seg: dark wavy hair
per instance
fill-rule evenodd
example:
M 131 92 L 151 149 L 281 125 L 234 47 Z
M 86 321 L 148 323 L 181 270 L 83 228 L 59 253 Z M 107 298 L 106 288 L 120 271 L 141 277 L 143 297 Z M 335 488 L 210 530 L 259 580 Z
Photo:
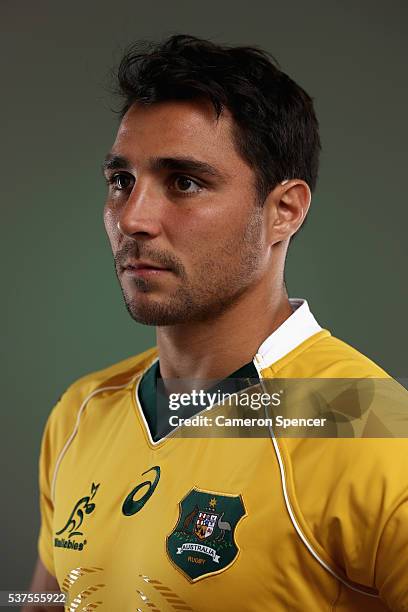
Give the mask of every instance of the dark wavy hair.
M 257 191 L 262 203 L 270 191 L 281 181 L 292 178 L 298 178 L 307 182 L 311 190 L 315 189 L 318 174 L 319 154 L 321 148 L 317 121 L 311 97 L 285 73 L 281 71 L 275 59 L 265 51 L 255 47 L 242 46 L 234 47 L 222 45 L 188 35 L 177 34 L 160 43 L 139 42 L 131 46 L 124 55 L 117 70 L 115 92 L 119 94 L 124 102 L 119 112 L 121 119 L 133 103 L 152 104 L 156 102 L 202 98 L 208 99 L 213 105 L 217 118 L 221 115 L 223 108 L 228 109 L 233 117 L 234 125 L 233 136 L 238 152 L 254 171 Z

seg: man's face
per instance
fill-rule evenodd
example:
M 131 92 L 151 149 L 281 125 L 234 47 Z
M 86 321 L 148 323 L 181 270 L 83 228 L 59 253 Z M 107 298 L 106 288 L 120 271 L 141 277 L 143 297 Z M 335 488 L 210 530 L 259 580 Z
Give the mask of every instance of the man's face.
M 232 139 L 232 119 L 225 111 L 217 121 L 212 105 L 202 102 L 162 102 L 151 106 L 133 105 L 122 120 L 115 142 L 105 164 L 105 175 L 110 185 L 104 211 L 104 221 L 114 256 L 116 272 L 129 313 L 138 322 L 155 325 L 167 325 L 206 320 L 222 312 L 233 304 L 260 279 L 266 268 L 263 210 L 256 201 L 254 173 L 236 151 Z

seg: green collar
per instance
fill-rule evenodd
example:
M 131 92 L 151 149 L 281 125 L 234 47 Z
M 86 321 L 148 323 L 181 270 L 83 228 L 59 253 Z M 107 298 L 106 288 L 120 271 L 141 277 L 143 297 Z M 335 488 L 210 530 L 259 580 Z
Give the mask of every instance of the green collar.
M 138 393 L 139 401 L 153 441 L 156 442 L 167 435 L 172 429 L 167 421 L 164 423 L 158 423 L 158 414 L 157 405 L 159 401 L 167 404 L 167 397 L 157 389 L 158 380 L 161 379 L 159 361 L 155 361 L 152 365 L 144 374 L 141 380 Z M 252 361 L 251 361 L 232 373 L 216 385 L 217 391 L 222 388 L 229 392 L 234 391 L 236 392 L 248 386 L 247 379 L 254 380 L 260 380 L 257 371 Z M 197 406 L 191 406 L 183 413 L 183 417 L 192 417 L 197 411 Z

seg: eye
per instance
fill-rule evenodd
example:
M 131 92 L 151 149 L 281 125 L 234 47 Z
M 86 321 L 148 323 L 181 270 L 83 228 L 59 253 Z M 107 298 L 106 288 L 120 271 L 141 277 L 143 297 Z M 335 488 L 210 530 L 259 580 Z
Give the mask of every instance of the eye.
M 196 181 L 189 177 L 184 175 L 176 175 L 173 180 L 172 184 L 177 191 L 184 194 L 188 195 L 199 192 L 202 188 Z
M 114 189 L 120 191 L 125 190 L 129 188 L 133 182 L 133 177 L 127 173 L 118 172 L 113 175 L 108 180 L 109 184 L 113 186 Z

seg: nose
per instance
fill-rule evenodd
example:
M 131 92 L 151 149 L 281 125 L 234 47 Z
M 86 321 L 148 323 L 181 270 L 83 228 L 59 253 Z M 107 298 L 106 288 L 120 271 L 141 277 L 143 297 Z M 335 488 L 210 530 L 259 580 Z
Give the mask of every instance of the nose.
M 160 195 L 156 193 L 152 185 L 146 183 L 142 184 L 140 180 L 134 186 L 125 204 L 121 209 L 117 223 L 117 227 L 122 234 L 130 237 L 139 238 L 153 238 L 160 234 L 161 229 L 160 216 Z

